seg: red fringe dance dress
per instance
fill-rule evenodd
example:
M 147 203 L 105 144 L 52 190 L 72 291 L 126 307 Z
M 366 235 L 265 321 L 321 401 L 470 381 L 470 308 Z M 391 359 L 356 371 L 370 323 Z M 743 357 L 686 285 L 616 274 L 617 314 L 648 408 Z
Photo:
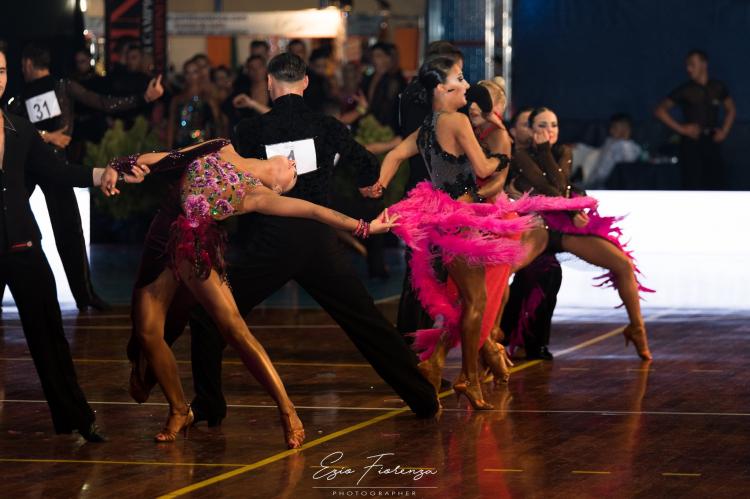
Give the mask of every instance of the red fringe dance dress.
M 435 125 L 440 113 L 428 115 L 420 130 L 417 143 L 427 166 L 431 181 L 418 184 L 405 199 L 389 208 L 392 213 L 400 215 L 399 225 L 392 230 L 412 249 L 411 267 L 413 287 L 420 301 L 436 323 L 435 328 L 416 331 L 414 346 L 423 361 L 431 356 L 442 335 L 448 348 L 456 347 L 460 341 L 461 302 L 455 285 L 439 277 L 435 267 L 459 256 L 472 264 L 486 266 L 499 266 L 492 280 L 502 289 L 487 292 L 498 298 L 487 304 L 482 324 L 479 346 L 488 338 L 500 304 L 500 298 L 507 283 L 510 266 L 521 260 L 525 251 L 519 239 L 520 234 L 539 223 L 533 213 L 550 210 L 576 210 L 595 207 L 595 200 L 585 197 L 572 199 L 537 197 L 526 197 L 514 202 L 501 194 L 494 202 L 478 203 L 461 202 L 456 199 L 468 193 L 476 195 L 476 178 L 471 164 L 465 155 L 455 156 L 442 150 L 435 134 Z

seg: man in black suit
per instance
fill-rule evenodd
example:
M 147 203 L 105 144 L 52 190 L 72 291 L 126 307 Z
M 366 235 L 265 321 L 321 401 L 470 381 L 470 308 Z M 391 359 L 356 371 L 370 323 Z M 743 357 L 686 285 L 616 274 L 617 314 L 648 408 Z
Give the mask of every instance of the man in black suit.
M 61 313 L 57 298 L 55 280 L 40 244 L 41 235 L 30 208 L 27 185 L 31 179 L 41 185 L 89 187 L 103 183 L 113 186 L 118 174 L 112 169 L 92 169 L 76 165 L 65 165 L 43 141 L 34 126 L 27 119 L 0 111 L 0 234 L 0 279 L 9 286 L 18 309 L 25 337 L 51 413 L 55 431 L 59 434 L 77 431 L 87 440 L 97 442 L 103 441 L 94 422 L 96 418 L 78 383 L 67 340 L 64 335 Z M 0 98 L 4 92 L 7 81 L 7 67 L 4 42 L 0 42 Z
M 332 316 L 375 370 L 420 417 L 431 417 L 440 408 L 435 391 L 418 371 L 416 357 L 393 326 L 381 314 L 351 265 L 332 228 L 311 220 L 250 214 L 243 217 L 249 224 L 247 240 L 239 247 L 242 257 L 230 262 L 229 279 L 236 301 L 243 316 L 290 280 L 295 280 Z M 330 183 L 337 155 L 359 165 L 359 185 L 363 187 L 373 184 L 380 169 L 376 158 L 355 141 L 345 126 L 334 118 L 312 111 L 302 98 L 308 81 L 305 62 L 294 54 L 282 53 L 269 62 L 269 87 L 274 104 L 270 112 L 239 123 L 235 131 L 234 146 L 244 157 L 263 158 L 278 154 L 295 153 L 299 175 L 297 185 L 287 195 L 326 205 L 330 191 Z M 225 416 L 226 406 L 221 390 L 221 362 L 224 342 L 206 312 L 196 312 L 191 318 L 192 359 L 196 398 L 192 405 L 197 418 L 217 423 Z M 166 332 L 165 337 L 169 343 L 181 332 L 182 327 Z M 130 350 L 131 361 L 141 362 Z
M 65 148 L 73 131 L 75 102 L 84 104 L 90 108 L 109 113 L 120 112 L 139 108 L 159 98 L 164 93 L 159 80 L 155 79 L 143 89 L 143 93 L 126 96 L 110 96 L 96 93 L 88 90 L 80 84 L 67 78 L 56 78 L 50 72 L 51 57 L 48 48 L 35 44 L 28 44 L 22 52 L 22 67 L 25 83 L 21 96 L 15 100 L 12 112 L 28 118 L 41 135 L 44 141 L 55 146 L 53 150 L 57 157 L 65 162 Z M 89 307 L 104 311 L 110 307 L 95 292 L 93 288 L 80 215 L 73 187 L 41 184 L 45 198 L 58 252 L 72 293 L 79 309 L 84 310 Z M 33 182 L 29 188 L 33 192 Z

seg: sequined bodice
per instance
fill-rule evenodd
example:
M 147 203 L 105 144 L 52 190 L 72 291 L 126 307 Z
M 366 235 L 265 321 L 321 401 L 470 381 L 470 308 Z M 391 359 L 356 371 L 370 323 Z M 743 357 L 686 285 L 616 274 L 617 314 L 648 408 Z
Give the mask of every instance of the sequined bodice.
M 476 190 L 476 178 L 471 163 L 466 155 L 455 156 L 444 151 L 438 142 L 435 131 L 435 126 L 440 113 L 432 113 L 426 117 L 418 134 L 417 145 L 426 165 L 433 186 L 448 193 L 452 198 L 457 198 L 466 193 Z
M 261 184 L 258 179 L 246 173 L 239 171 L 233 164 L 222 159 L 217 151 L 197 158 L 191 162 L 186 171 L 181 186 L 181 203 L 186 217 L 197 226 L 201 220 L 206 218 L 221 219 L 231 215 L 241 208 L 243 197 L 251 188 Z

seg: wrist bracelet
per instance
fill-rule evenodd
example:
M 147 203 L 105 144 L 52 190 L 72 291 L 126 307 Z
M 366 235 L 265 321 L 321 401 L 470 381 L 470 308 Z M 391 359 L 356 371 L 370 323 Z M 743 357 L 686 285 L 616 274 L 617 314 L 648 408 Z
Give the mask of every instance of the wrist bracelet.
M 115 158 L 107 165 L 117 171 L 120 175 L 128 174 L 132 173 L 132 168 L 136 165 L 139 155 L 141 154 L 137 153 L 128 156 Z
M 362 239 L 367 239 L 369 236 L 370 228 L 370 224 L 362 219 L 360 219 L 356 228 L 353 232 L 353 235 Z
M 491 153 L 486 156 L 489 158 L 495 158 L 499 159 L 499 164 L 495 171 L 499 172 L 503 170 L 508 167 L 510 163 L 510 159 L 507 155 L 500 153 Z

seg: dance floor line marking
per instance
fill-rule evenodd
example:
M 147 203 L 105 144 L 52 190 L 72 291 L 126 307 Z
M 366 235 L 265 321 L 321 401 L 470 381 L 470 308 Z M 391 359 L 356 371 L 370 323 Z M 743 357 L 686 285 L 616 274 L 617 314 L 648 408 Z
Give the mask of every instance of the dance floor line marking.
M 483 411 L 483 413 L 534 414 L 587 414 L 609 416 L 630 416 L 634 415 L 657 416 L 707 416 L 730 417 L 750 417 L 750 413 L 722 412 L 690 412 L 668 411 L 635 411 L 596 409 L 586 410 L 578 410 L 574 409 L 566 410 L 542 409 L 537 410 L 525 409 L 493 409 Z M 327 410 L 370 411 L 381 412 L 392 411 L 400 408 L 387 407 L 324 406 L 315 406 L 295 405 L 296 409 L 311 410 Z M 165 407 L 169 405 L 165 402 L 148 402 L 141 404 L 131 401 L 99 401 L 89 400 L 88 403 L 92 405 L 120 405 L 143 406 L 158 406 Z M 227 404 L 227 408 L 240 409 L 277 409 L 275 405 L 244 404 Z M 23 399 L 0 399 L 0 403 L 15 403 L 46 404 L 47 400 Z M 458 409 L 444 408 L 441 412 L 473 412 L 468 409 Z M 447 395 L 452 395 L 453 391 L 448 391 L 441 394 L 441 398 Z
M 681 473 L 669 472 L 665 472 L 660 474 L 663 476 L 667 476 L 688 477 L 699 477 L 703 475 L 700 473 Z
M 373 368 L 369 363 L 332 363 L 310 362 L 299 362 L 273 361 L 274 366 L 324 367 L 343 368 Z M 79 358 L 73 358 L 74 363 L 129 363 L 129 359 L 101 359 Z M 34 360 L 30 357 L 0 357 L 0 362 L 30 362 Z M 243 361 L 235 360 L 224 360 L 221 365 L 244 365 Z M 191 360 L 177 360 L 177 364 L 191 364 Z M 455 368 L 460 367 L 460 364 L 446 364 L 445 368 Z
M 59 459 L 14 458 L 0 458 L 0 462 L 9 463 L 40 463 L 63 464 L 88 464 L 127 465 L 154 466 L 182 466 L 205 467 L 239 467 L 246 466 L 246 464 L 226 463 L 190 463 L 168 462 L 146 461 L 119 461 L 97 460 L 81 460 Z
M 248 325 L 249 330 L 276 329 L 290 330 L 301 329 L 342 329 L 337 324 L 329 325 L 283 325 Z M 95 330 L 124 330 L 128 331 L 132 330 L 132 325 L 110 325 L 106 326 L 98 325 L 91 326 L 75 324 L 64 324 L 64 330 L 80 330 L 84 331 Z M 18 330 L 22 330 L 22 326 L 20 324 L 16 325 L 0 325 L 0 330 L 6 330 L 11 331 Z
M 522 469 L 497 469 L 490 468 L 482 470 L 485 472 L 500 472 L 519 473 L 524 472 L 524 470 Z
M 371 368 L 372 366 L 367 363 L 331 363 L 309 362 L 291 362 L 279 361 L 274 363 L 275 366 L 290 366 L 313 367 L 336 367 L 357 368 L 366 367 Z M 103 359 L 73 358 L 74 363 L 129 363 L 129 359 Z M 12 362 L 29 361 L 33 361 L 32 357 L 0 357 L 0 361 Z M 222 365 L 244 365 L 240 360 L 223 360 Z M 190 364 L 191 360 L 177 360 L 177 364 Z M 459 367 L 456 365 L 449 365 L 445 367 Z
M 409 410 L 406 408 L 401 408 L 337 431 L 330 434 L 304 444 L 299 449 L 292 449 L 275 454 L 264 459 L 238 469 L 223 473 L 210 478 L 173 491 L 160 496 L 156 499 L 163 499 L 177 497 L 245 473 L 272 463 L 304 450 L 314 447 L 331 440 L 377 423 L 404 413 Z
M 156 499 L 164 499 L 178 497 L 226 480 L 283 459 L 296 452 L 305 450 L 339 437 L 407 412 L 408 408 L 404 407 L 387 413 L 338 431 L 307 443 L 298 449 L 285 451 L 271 456 L 252 465 L 220 474 L 208 479 L 195 483 L 160 496 Z M 565 355 L 597 343 L 622 332 L 623 326 L 611 331 L 600 335 L 557 353 L 557 356 Z M 542 360 L 534 360 L 511 368 L 511 374 L 541 364 Z M 453 390 L 448 390 L 438 394 L 439 399 L 454 394 Z
M 602 471 L 582 470 L 574 470 L 570 472 L 573 474 L 585 474 L 604 475 L 608 475 L 612 473 L 609 471 Z

